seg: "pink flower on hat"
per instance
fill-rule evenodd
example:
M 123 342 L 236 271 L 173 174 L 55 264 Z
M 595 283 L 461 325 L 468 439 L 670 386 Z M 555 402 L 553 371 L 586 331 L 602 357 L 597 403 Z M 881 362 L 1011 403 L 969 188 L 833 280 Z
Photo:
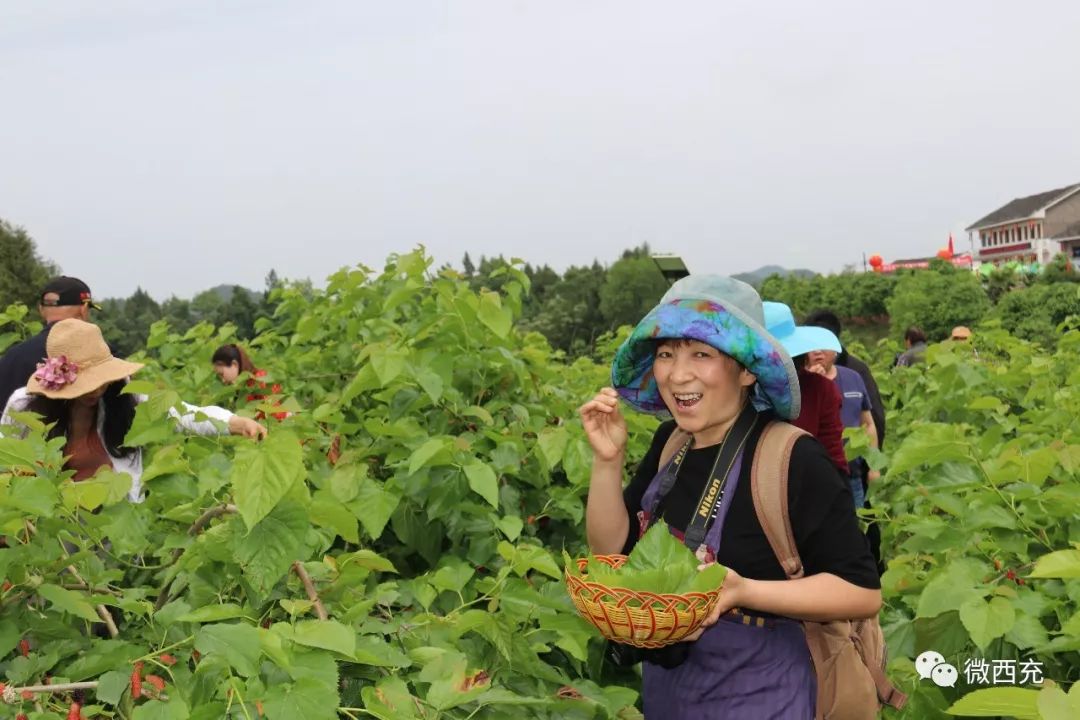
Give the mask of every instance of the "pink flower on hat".
M 38 364 L 33 376 L 45 390 L 56 391 L 76 381 L 78 366 L 73 362 L 69 361 L 65 355 L 61 356 L 46 358 L 44 362 Z

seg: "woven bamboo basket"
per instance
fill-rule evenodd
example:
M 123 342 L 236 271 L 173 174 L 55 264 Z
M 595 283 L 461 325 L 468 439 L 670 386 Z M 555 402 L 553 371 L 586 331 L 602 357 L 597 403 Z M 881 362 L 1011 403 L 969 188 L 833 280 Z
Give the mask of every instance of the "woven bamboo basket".
M 658 648 L 681 641 L 699 628 L 715 606 L 720 594 L 719 589 L 707 593 L 657 594 L 609 586 L 589 581 L 587 576 L 578 578 L 566 570 L 565 579 L 569 594 L 579 614 L 599 629 L 604 638 L 641 648 Z M 596 559 L 616 569 L 626 562 L 627 555 L 596 555 Z M 580 572 L 585 573 L 589 559 L 582 558 L 576 561 Z

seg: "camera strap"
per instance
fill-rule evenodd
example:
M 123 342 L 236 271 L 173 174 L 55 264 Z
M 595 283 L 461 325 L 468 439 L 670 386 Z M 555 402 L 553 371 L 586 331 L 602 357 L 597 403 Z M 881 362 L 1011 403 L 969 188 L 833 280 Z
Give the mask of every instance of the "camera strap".
M 741 454 L 749 437 L 757 423 L 759 415 L 748 402 L 721 443 L 704 488 L 686 528 L 683 543 L 695 553 L 705 539 L 708 529 L 716 517 L 724 498 L 726 488 L 736 460 Z M 667 466 L 660 481 L 655 509 L 652 515 L 655 519 L 661 517 L 665 501 L 677 478 L 678 474 L 693 443 L 692 435 L 675 455 Z

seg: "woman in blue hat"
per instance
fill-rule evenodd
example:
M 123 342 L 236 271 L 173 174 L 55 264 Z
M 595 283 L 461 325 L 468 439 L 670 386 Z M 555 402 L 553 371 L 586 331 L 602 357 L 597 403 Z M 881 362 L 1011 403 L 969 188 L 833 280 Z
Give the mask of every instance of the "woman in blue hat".
M 806 367 L 806 357 L 811 351 L 823 348 L 840 352 L 842 346 L 831 330 L 821 327 L 796 325 L 790 307 L 785 304 L 765 301 L 763 305 L 765 326 L 770 335 L 778 341 L 788 353 L 796 367 L 802 401 L 800 414 L 789 422 L 810 433 L 825 447 L 834 464 L 845 477 L 849 476 L 850 469 L 845 453 L 842 433 L 844 428 L 840 410 L 844 402 L 836 383 L 819 373 L 809 371 Z
M 800 438 L 793 448 L 788 479 L 788 513 L 807 576 L 788 581 L 757 519 L 750 491 L 750 470 L 758 439 L 769 420 L 796 418 L 801 405 L 796 370 L 783 346 L 765 330 L 761 300 L 751 286 L 727 277 L 693 275 L 676 282 L 616 353 L 612 368 L 612 383 L 579 409 L 594 455 L 586 518 L 588 539 L 593 553 L 628 553 L 649 524 L 662 518 L 706 562 L 719 562 L 729 568 L 715 612 L 682 651 L 646 655 L 643 671 L 644 714 L 649 720 L 814 718 L 817 682 L 800 622 L 873 617 L 881 606 L 879 576 L 852 508 L 850 492 L 821 445 L 811 437 Z M 622 484 L 628 430 L 619 408 L 620 398 L 636 410 L 674 418 L 659 427 L 647 454 L 625 491 Z M 690 437 L 683 450 L 660 471 L 660 454 L 677 426 Z M 723 487 L 705 521 L 696 520 L 710 480 L 722 477 Z M 717 471 L 721 455 L 734 461 Z

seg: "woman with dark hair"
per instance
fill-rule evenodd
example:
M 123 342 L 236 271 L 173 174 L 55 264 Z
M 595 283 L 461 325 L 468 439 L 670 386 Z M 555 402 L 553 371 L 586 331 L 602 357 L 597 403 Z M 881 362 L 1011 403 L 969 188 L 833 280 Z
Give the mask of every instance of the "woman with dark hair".
M 268 389 L 265 382 L 259 380 L 267 375 L 266 371 L 256 367 L 242 347 L 235 344 L 227 344 L 217 348 L 212 357 L 214 371 L 225 385 L 233 385 L 242 373 L 248 373 L 250 376 L 246 383 L 246 387 L 263 391 Z M 249 393 L 246 397 L 247 402 L 262 402 L 267 398 L 266 394 L 260 393 Z M 269 388 L 270 395 L 280 395 L 282 391 L 281 384 L 275 383 Z M 289 413 L 285 412 L 271 414 L 276 419 L 280 421 L 288 417 Z M 256 419 L 263 420 L 266 414 L 259 410 L 256 414 Z
M 229 385 L 235 383 L 240 374 L 246 372 L 253 376 L 260 372 L 254 365 L 244 350 L 236 344 L 226 344 L 215 350 L 211 360 L 216 374 L 224 384 Z
M 48 438 L 62 437 L 69 438 L 64 452 L 68 457 L 67 468 L 76 471 L 73 480 L 78 481 L 92 477 L 100 467 L 111 463 L 112 458 L 127 459 L 137 450 L 123 445 L 123 441 L 134 419 L 137 402 L 137 395 L 121 393 L 126 381 L 122 380 L 110 383 L 90 393 L 68 400 L 41 395 L 29 395 L 25 409 L 40 415 L 46 424 L 54 424 L 48 434 Z M 101 408 L 101 432 L 96 434 L 92 431 L 96 418 L 94 412 L 99 404 Z
M 141 502 L 142 449 L 124 446 L 123 441 L 131 427 L 137 405 L 148 398 L 140 395 L 121 393 L 128 378 L 144 365 L 113 357 L 97 326 L 77 319 L 69 319 L 55 323 L 45 344 L 47 356 L 24 386 L 11 395 L 0 421 L 4 434 L 20 433 L 10 413 L 30 411 L 39 414 L 51 427 L 49 437 L 65 437 L 66 468 L 75 471 L 74 481 L 90 478 L 104 466 L 133 477 L 129 497 L 133 502 Z M 253 420 L 241 417 L 219 407 L 197 407 L 182 402 L 183 413 L 173 407 L 168 414 L 187 432 L 205 435 L 229 433 L 254 438 L 264 437 L 267 429 Z M 209 420 L 196 420 L 197 415 L 205 415 Z
M 586 534 L 593 554 L 628 553 L 650 524 L 661 519 L 704 563 L 719 562 L 728 568 L 717 603 L 702 629 L 689 636 L 681 652 L 649 651 L 644 658 L 642 696 L 646 720 L 758 720 L 762 718 L 813 720 L 816 711 L 817 679 L 802 623 L 874 617 L 881 606 L 880 581 L 852 508 L 851 492 L 819 442 L 804 434 L 792 446 L 786 484 L 791 532 L 806 574 L 790 581 L 769 543 L 751 493 L 755 453 L 767 425 L 800 415 L 801 396 L 795 367 L 780 342 L 766 331 L 760 298 L 750 285 L 721 276 L 691 275 L 676 282 L 616 352 L 611 371 L 612 387 L 605 388 L 578 410 L 594 455 L 586 512 Z M 619 407 L 620 400 L 639 411 L 673 418 L 658 427 L 649 450 L 625 490 L 622 485 L 629 435 Z M 662 463 L 663 450 L 677 428 L 682 449 Z M 722 466 L 721 455 L 734 458 Z

